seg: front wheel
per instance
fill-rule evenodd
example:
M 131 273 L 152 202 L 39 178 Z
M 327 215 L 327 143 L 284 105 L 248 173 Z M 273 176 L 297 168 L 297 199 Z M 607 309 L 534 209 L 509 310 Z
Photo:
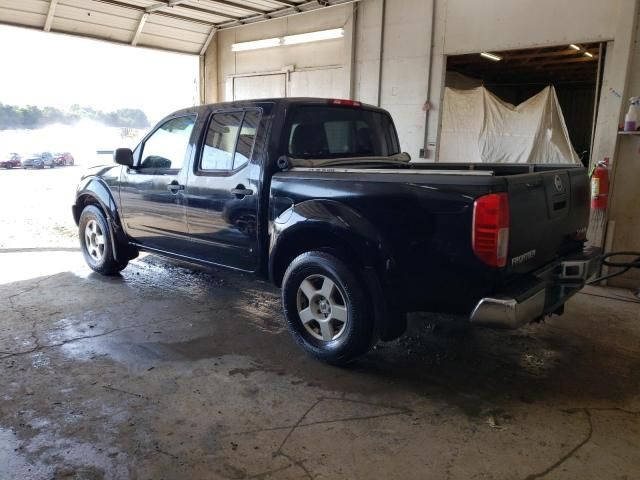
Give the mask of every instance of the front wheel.
M 100 209 L 94 205 L 88 205 L 82 212 L 79 222 L 79 237 L 82 251 L 86 262 L 91 269 L 103 275 L 113 275 L 124 269 L 128 265 L 128 260 L 115 260 L 114 255 L 111 238 L 111 231 L 104 215 Z
M 282 294 L 284 311 L 289 330 L 294 339 L 303 350 L 315 358 L 330 364 L 343 365 L 366 353 L 372 345 L 374 324 L 366 290 L 356 271 L 334 255 L 325 252 L 313 251 L 299 256 L 290 264 L 283 279 Z

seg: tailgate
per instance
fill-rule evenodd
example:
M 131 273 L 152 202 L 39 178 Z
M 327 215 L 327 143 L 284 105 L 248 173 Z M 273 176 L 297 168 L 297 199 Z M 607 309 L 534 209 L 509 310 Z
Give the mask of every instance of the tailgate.
M 510 233 L 508 266 L 515 272 L 523 273 L 532 271 L 552 261 L 559 256 L 581 249 L 589 218 L 589 180 L 585 168 L 568 167 L 568 168 L 506 177 L 509 197 L 510 217 Z

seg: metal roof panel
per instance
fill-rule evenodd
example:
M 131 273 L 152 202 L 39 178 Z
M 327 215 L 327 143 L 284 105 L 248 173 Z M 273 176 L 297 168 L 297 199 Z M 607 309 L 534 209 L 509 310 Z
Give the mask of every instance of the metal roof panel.
M 200 53 L 214 27 L 218 29 L 233 28 L 244 25 L 304 12 L 326 8 L 315 0 L 57 0 L 0 0 L 0 23 L 45 29 L 45 23 L 54 31 L 141 45 L 174 51 Z M 343 5 L 359 0 L 326 0 L 328 6 Z M 169 1 L 180 2 L 170 7 Z M 52 14 L 47 21 L 48 12 Z

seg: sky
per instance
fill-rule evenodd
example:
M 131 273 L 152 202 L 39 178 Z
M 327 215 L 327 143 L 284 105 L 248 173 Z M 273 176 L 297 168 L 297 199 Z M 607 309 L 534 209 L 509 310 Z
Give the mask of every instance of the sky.
M 124 108 L 141 108 L 152 123 L 175 110 L 194 105 L 197 101 L 198 57 L 116 44 L 66 35 L 0 25 L 0 103 L 22 106 L 26 105 L 49 106 L 66 109 L 75 104 L 108 111 Z

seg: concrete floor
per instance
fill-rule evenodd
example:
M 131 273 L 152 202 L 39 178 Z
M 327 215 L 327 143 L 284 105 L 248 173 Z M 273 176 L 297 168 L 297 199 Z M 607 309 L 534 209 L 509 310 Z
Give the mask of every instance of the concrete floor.
M 348 369 L 331 368 L 307 358 L 296 348 L 282 324 L 278 291 L 238 274 L 195 270 L 151 256 L 138 258 L 119 277 L 105 278 L 90 273 L 68 235 L 45 240 L 45 250 L 32 243 L 28 231 L 66 232 L 68 225 L 46 226 L 46 218 L 27 225 L 24 236 L 18 221 L 0 251 L 0 479 L 338 479 L 449 479 L 634 479 L 640 477 L 640 305 L 630 293 L 592 287 L 569 302 L 565 315 L 512 333 L 468 328 L 452 317 L 423 315 L 412 318 L 408 334 L 398 341 L 382 345 Z M 0 172 L 0 203 L 15 179 L 76 179 L 79 173 L 46 172 Z M 38 217 L 27 208 L 25 217 Z

